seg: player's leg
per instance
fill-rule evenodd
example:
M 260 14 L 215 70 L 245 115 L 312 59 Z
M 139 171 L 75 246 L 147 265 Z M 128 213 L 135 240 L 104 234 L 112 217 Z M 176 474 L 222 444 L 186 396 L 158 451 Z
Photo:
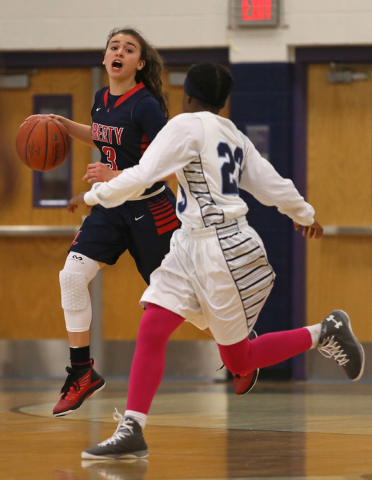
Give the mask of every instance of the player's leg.
M 248 393 L 252 390 L 256 383 L 258 378 L 259 373 L 259 369 L 257 369 L 245 375 L 233 374 L 233 380 L 234 390 L 237 395 L 243 395 Z M 258 336 L 255 330 L 252 329 L 248 336 L 248 340 L 250 341 L 254 339 Z M 212 333 L 209 329 L 203 330 L 214 338 Z M 225 367 L 223 363 L 221 369 Z
M 335 310 L 319 324 L 312 326 L 293 330 L 270 333 L 260 336 L 250 342 L 246 339 L 232 345 L 218 345 L 222 360 L 230 371 L 242 375 L 246 375 L 256 369 L 273 365 L 284 361 L 316 346 L 320 352 L 328 358 L 333 358 L 344 370 L 347 376 L 354 381 L 361 378 L 364 368 L 364 354 L 363 347 L 353 334 L 348 315 L 340 310 Z
M 180 227 L 180 223 L 176 215 L 175 207 L 176 199 L 168 187 L 165 191 L 153 197 L 139 201 L 127 202 L 127 208 L 125 220 L 127 226 L 130 231 L 130 235 L 128 235 L 128 249 L 131 255 L 134 259 L 139 272 L 148 285 L 150 281 L 150 276 L 153 271 L 160 266 L 163 260 L 170 250 L 170 241 L 174 231 Z
M 188 269 L 193 270 L 192 264 L 182 248 L 178 248 L 177 241 L 173 238 L 169 252 L 159 268 L 152 273 L 150 285 L 143 294 L 140 302 L 146 309 L 140 325 L 130 376 L 127 409 L 123 417 L 116 412 L 115 419 L 120 420 L 118 428 L 112 438 L 82 453 L 82 457 L 86 459 L 97 458 L 117 458 L 131 456 L 147 456 L 147 448 L 142 436 L 142 432 L 152 400 L 160 383 L 164 369 L 166 345 L 171 334 L 184 320 L 195 316 L 200 312 L 201 308 L 192 285 L 187 274 Z M 175 234 L 176 239 L 183 234 L 179 229 Z M 199 324 L 204 329 L 208 326 Z
M 197 267 L 198 273 L 197 277 L 201 284 L 198 290 L 204 298 L 204 303 L 209 307 L 203 310 L 209 311 L 209 319 L 208 324 L 213 325 L 212 332 L 218 343 L 223 344 L 233 344 L 244 338 L 251 340 L 257 337 L 253 327 L 261 310 L 273 287 L 275 275 L 266 258 L 266 253 L 258 236 L 252 229 L 248 230 L 245 219 L 238 222 L 229 222 L 216 229 L 218 238 L 212 237 L 199 242 L 199 252 L 203 251 L 201 258 L 211 257 L 212 261 Z M 239 396 L 248 393 L 254 386 L 258 378 L 259 368 L 243 375 L 232 371 L 234 379 L 234 390 Z M 217 278 L 214 283 L 202 279 Z M 207 272 L 198 271 L 207 268 Z M 218 275 L 214 274 L 217 267 Z M 235 329 L 236 322 L 240 325 Z
M 143 437 L 142 430 L 145 426 L 148 412 L 155 394 L 161 382 L 164 372 L 166 348 L 170 336 L 183 322 L 185 318 L 159 306 L 148 302 L 145 314 L 142 318 L 137 339 L 135 352 L 131 368 L 127 403 L 127 407 L 124 416 L 116 412 L 113 417 L 120 421 L 116 431 L 112 437 L 96 446 L 88 449 L 82 453 L 82 459 L 113 458 L 111 459 L 138 457 L 148 457 L 147 446 Z
M 54 416 L 61 416 L 71 413 L 82 405 L 83 401 L 94 393 L 100 390 L 105 384 L 103 378 L 92 369 L 93 362 L 90 357 L 89 338 L 90 325 L 92 317 L 92 310 L 88 287 L 89 282 L 94 278 L 100 268 L 106 264 L 113 265 L 128 246 L 125 233 L 118 223 L 118 209 L 126 207 L 123 206 L 111 209 L 106 209 L 100 206 L 96 206 L 91 209 L 91 214 L 87 217 L 72 244 L 64 268 L 60 273 L 60 280 L 62 296 L 62 303 L 70 345 L 71 367 L 68 367 L 68 376 L 65 384 L 61 392 L 61 398 L 54 410 Z
M 90 351 L 89 342 L 92 313 L 91 301 L 88 288 L 89 283 L 95 276 L 103 264 L 95 261 L 80 253 L 70 252 L 63 269 L 60 273 L 60 280 L 62 299 L 62 304 L 70 346 L 70 356 L 71 366 L 66 368 L 68 376 L 61 390 L 61 397 L 53 411 L 53 416 L 63 416 L 71 413 L 80 407 L 84 400 L 104 387 L 105 381 L 93 368 L 93 361 L 90 357 Z

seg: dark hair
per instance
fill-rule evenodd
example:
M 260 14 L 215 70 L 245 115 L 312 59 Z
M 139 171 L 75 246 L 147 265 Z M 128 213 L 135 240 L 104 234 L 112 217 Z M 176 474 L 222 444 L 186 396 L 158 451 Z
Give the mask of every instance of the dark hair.
M 209 104 L 207 100 L 204 101 L 199 100 L 201 104 L 210 108 L 221 108 L 224 106 L 233 86 L 233 79 L 230 74 L 222 65 L 211 62 L 201 62 L 191 66 L 187 74 L 187 77 L 192 86 L 201 93 L 203 97 L 209 99 L 214 102 Z
M 136 39 L 140 45 L 141 49 L 141 54 L 140 59 L 145 61 L 145 66 L 136 73 L 135 79 L 137 83 L 143 82 L 146 87 L 154 96 L 159 103 L 161 108 L 168 119 L 169 113 L 166 101 L 166 98 L 162 90 L 162 84 L 161 75 L 164 70 L 163 60 L 159 54 L 143 37 L 137 30 L 127 27 L 123 28 L 116 28 L 111 31 L 107 37 L 106 50 L 107 50 L 110 40 L 117 34 L 130 35 Z

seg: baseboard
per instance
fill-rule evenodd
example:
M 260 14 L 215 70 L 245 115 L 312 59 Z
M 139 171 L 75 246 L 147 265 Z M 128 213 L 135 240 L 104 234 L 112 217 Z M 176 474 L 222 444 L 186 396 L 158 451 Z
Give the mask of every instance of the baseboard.
M 58 379 L 65 377 L 65 366 L 69 365 L 69 346 L 67 340 L 0 340 L 0 377 L 7 378 L 35 378 Z M 168 345 L 164 377 L 177 380 L 202 380 L 223 381 L 227 379 L 227 369 L 218 370 L 222 364 L 217 346 L 212 340 L 198 341 L 171 341 Z M 135 341 L 102 341 L 101 360 L 96 366 L 103 375 L 109 377 L 128 377 L 135 348 Z M 312 381 L 335 381 L 347 380 L 343 369 L 338 366 L 335 361 L 324 357 L 314 348 L 306 353 L 306 379 Z M 372 343 L 364 343 L 364 347 L 366 359 L 364 374 L 361 380 L 372 381 Z M 260 375 L 263 380 L 264 375 Z
M 54 379 L 66 377 L 65 366 L 69 365 L 69 346 L 66 340 L 0 340 L 0 376 L 4 378 L 43 378 Z M 205 380 L 222 381 L 227 379 L 227 369 L 218 370 L 222 364 L 217 346 L 213 340 L 202 340 L 198 341 L 171 341 L 168 345 L 164 377 L 177 380 Z M 109 377 L 128 377 L 135 348 L 135 341 L 103 341 L 100 355 L 101 361 L 96 366 L 102 375 Z

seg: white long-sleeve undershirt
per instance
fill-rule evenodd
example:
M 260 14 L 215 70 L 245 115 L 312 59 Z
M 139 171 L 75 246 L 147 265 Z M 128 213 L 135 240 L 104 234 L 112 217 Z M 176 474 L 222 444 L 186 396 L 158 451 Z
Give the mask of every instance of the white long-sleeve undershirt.
M 117 177 L 107 182 L 93 184 L 91 190 L 84 195 L 85 202 L 89 205 L 100 204 L 108 209 L 122 204 L 126 201 L 140 196 L 143 192 L 157 181 L 175 173 L 181 185 L 187 190 L 184 168 L 199 159 L 209 168 L 210 176 L 206 172 L 206 178 L 214 188 L 213 201 L 223 209 L 228 206 L 228 202 L 236 202 L 236 210 L 241 210 L 241 199 L 227 196 L 216 190 L 220 175 L 220 169 L 214 164 L 217 160 L 205 156 L 206 148 L 205 122 L 216 122 L 221 132 L 228 131 L 242 149 L 244 154 L 244 158 L 241 165 L 241 176 L 239 187 L 250 193 L 263 204 L 269 206 L 276 206 L 281 213 L 286 215 L 299 224 L 306 226 L 311 225 L 314 221 L 314 210 L 299 193 L 291 180 L 281 177 L 269 162 L 261 156 L 247 137 L 237 130 L 231 121 L 205 112 L 201 114 L 181 114 L 170 121 L 159 133 L 148 148 L 137 166 L 125 170 Z M 192 203 L 197 204 L 192 197 L 189 203 L 191 209 Z M 192 195 L 187 191 L 187 196 Z

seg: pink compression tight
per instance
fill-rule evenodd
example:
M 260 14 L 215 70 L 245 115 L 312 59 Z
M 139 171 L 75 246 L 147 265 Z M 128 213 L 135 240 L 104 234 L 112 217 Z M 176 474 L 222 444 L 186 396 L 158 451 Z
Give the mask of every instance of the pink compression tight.
M 310 332 L 305 328 L 271 333 L 265 334 L 251 341 L 245 339 L 233 345 L 218 345 L 222 361 L 229 371 L 236 374 L 245 375 L 257 369 L 277 364 L 290 358 L 311 348 L 312 342 Z
M 147 414 L 149 410 L 154 396 L 162 380 L 165 363 L 166 346 L 171 335 L 184 321 L 182 317 L 168 310 L 154 304 L 148 303 L 145 313 L 141 321 L 136 347 L 131 369 L 127 405 L 126 409 Z M 309 349 L 312 344 L 311 336 L 308 330 L 304 328 L 279 332 L 263 335 L 249 342 L 247 338 L 236 344 L 226 346 L 218 345 L 221 357 L 225 365 L 232 373 L 244 375 L 256 369 L 279 363 Z

